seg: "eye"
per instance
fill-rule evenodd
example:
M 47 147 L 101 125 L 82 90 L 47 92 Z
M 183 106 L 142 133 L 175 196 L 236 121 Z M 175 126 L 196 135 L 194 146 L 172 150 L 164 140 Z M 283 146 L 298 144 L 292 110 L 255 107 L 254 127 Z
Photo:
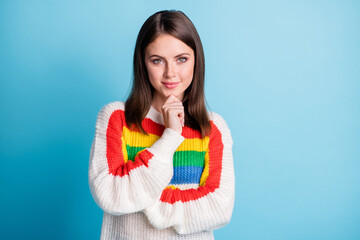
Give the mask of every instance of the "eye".
M 160 59 L 155 59 L 151 61 L 155 64 L 159 64 L 163 61 Z
M 186 61 L 188 59 L 186 57 L 182 57 L 178 59 L 178 62 L 182 63 Z

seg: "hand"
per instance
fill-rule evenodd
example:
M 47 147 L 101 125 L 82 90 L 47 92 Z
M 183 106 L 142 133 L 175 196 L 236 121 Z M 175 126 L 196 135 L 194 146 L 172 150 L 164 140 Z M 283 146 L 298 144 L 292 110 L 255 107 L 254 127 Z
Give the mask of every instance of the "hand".
M 170 95 L 167 99 L 162 107 L 162 111 L 165 125 L 165 128 L 170 128 L 174 130 L 180 134 L 182 133 L 182 127 L 184 127 L 184 108 L 181 101 L 176 97 L 174 95 Z

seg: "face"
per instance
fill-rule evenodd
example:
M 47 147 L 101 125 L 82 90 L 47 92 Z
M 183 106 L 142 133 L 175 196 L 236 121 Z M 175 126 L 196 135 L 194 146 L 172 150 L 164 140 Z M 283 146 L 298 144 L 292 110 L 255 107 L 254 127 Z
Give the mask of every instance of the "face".
M 168 34 L 161 34 L 152 42 L 148 45 L 145 51 L 145 64 L 148 72 L 148 76 L 151 83 L 155 90 L 154 95 L 154 100 L 164 102 L 171 93 L 181 100 L 183 100 L 184 92 L 192 82 L 195 61 L 194 56 L 194 51 L 182 41 Z

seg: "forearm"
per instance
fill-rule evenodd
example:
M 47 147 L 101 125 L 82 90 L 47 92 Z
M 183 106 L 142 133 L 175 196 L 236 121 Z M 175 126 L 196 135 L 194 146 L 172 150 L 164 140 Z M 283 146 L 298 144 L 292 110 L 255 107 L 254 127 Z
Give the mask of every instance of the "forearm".
M 212 230 L 226 225 L 231 219 L 234 202 L 235 192 L 235 181 L 232 150 L 232 140 L 229 129 L 222 118 L 216 120 L 210 137 L 209 150 L 205 155 L 205 163 L 209 159 L 208 166 L 208 176 L 204 184 L 196 188 L 184 190 L 170 187 L 165 189 L 157 202 L 146 208 L 144 212 L 153 226 L 160 229 L 173 226 L 178 233 L 185 234 L 205 230 Z
M 136 155 L 133 160 L 128 160 L 126 146 L 123 134 L 123 122 L 124 116 L 123 107 L 120 103 L 114 102 L 109 104 L 102 108 L 98 115 L 94 140 L 90 151 L 89 172 L 89 186 L 94 199 L 103 210 L 109 213 L 117 215 L 138 211 L 143 209 L 160 195 L 162 191 L 171 180 L 173 172 L 173 166 L 172 157 L 176 149 L 185 138 L 171 129 L 165 129 L 162 134 L 151 146 L 141 150 Z

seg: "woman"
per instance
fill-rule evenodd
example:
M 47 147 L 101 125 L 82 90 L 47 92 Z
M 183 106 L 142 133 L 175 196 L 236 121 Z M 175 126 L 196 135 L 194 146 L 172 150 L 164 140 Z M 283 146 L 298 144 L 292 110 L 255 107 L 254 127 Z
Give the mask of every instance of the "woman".
M 132 90 L 126 102 L 112 102 L 103 107 L 98 115 L 95 136 L 90 153 L 89 176 L 90 189 L 94 199 L 104 212 L 101 235 L 101 239 L 214 239 L 213 230 L 222 227 L 230 221 L 234 204 L 235 188 L 232 149 L 233 142 L 228 126 L 220 115 L 206 110 L 204 99 L 204 56 L 201 41 L 194 26 L 184 13 L 172 10 L 157 12 L 148 18 L 139 32 L 134 53 L 134 80 Z

